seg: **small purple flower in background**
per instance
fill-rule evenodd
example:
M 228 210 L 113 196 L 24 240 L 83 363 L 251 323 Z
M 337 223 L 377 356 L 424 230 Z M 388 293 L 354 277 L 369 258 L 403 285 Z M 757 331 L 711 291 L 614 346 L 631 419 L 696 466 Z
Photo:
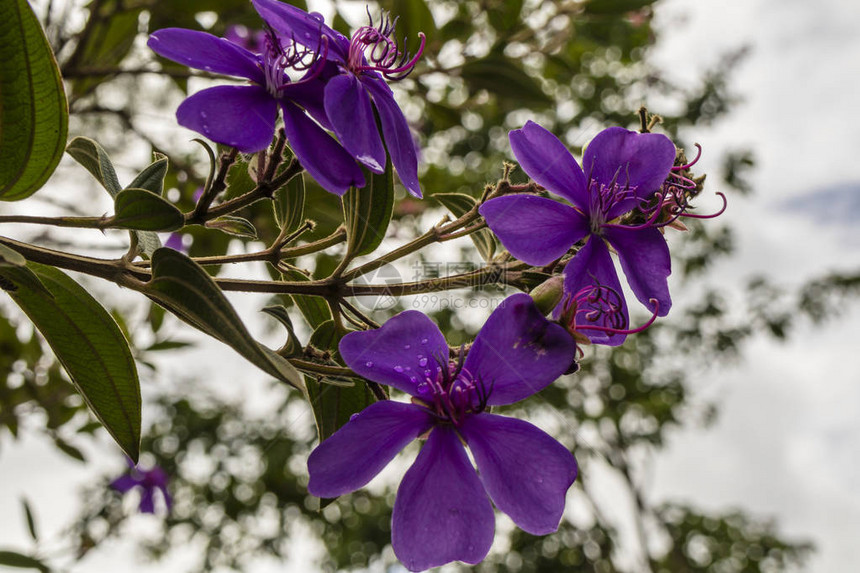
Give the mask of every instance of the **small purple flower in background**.
M 395 81 L 405 78 L 412 70 L 423 52 L 425 39 L 422 33 L 419 51 L 413 56 L 400 50 L 394 36 L 396 22 L 384 16 L 376 27 L 371 20 L 370 25 L 359 28 L 349 39 L 324 24 L 319 14 L 309 14 L 299 9 L 275 0 L 253 0 L 254 7 L 278 32 L 311 49 L 319 45 L 323 38 L 328 39 L 327 66 L 316 80 L 324 84 L 324 109 L 327 122 L 309 110 L 316 119 L 332 129 L 348 152 L 373 172 L 383 173 L 386 162 L 386 149 L 402 183 L 411 194 L 420 198 L 421 192 L 417 174 L 417 152 L 408 124 L 384 79 Z M 378 129 L 373 105 L 378 113 L 385 142 L 384 146 Z
M 216 142 L 231 146 L 248 153 L 264 150 L 272 141 L 279 107 L 283 113 L 284 127 L 291 148 L 302 165 L 321 186 L 331 192 L 341 195 L 351 186 L 362 187 L 365 183 L 364 176 L 352 157 L 342 146 L 304 112 L 300 106 L 312 108 L 323 99 L 322 87 L 312 82 L 323 70 L 328 41 L 321 38 L 315 48 L 302 48 L 290 41 L 283 42 L 271 29 L 271 21 L 261 54 L 253 53 L 230 41 L 204 32 L 177 28 L 162 29 L 151 34 L 147 45 L 161 56 L 193 68 L 250 80 L 250 85 L 218 86 L 205 89 L 187 98 L 177 109 L 178 123 L 203 135 Z M 306 72 L 301 80 L 292 82 L 289 71 Z M 311 49 L 319 49 L 321 53 L 313 54 Z
M 134 466 L 132 462 L 128 459 L 129 472 L 109 483 L 111 488 L 124 494 L 135 488 L 141 488 L 141 496 L 139 508 L 142 513 L 155 513 L 155 491 L 161 491 L 168 512 L 172 505 L 172 500 L 167 488 L 169 479 L 167 473 L 157 465 L 148 470 L 142 470 Z
M 676 153 L 674 144 L 662 134 L 633 132 L 619 127 L 608 128 L 597 135 L 587 148 L 583 158 L 585 174 L 562 142 L 543 127 L 529 120 L 524 127 L 509 133 L 512 149 L 521 167 L 536 183 L 569 201 L 573 207 L 548 198 L 531 195 L 510 195 L 489 200 L 479 208 L 488 225 L 514 257 L 532 265 L 546 265 L 561 257 L 576 243 L 585 238 L 585 245 L 565 266 L 565 297 L 553 314 L 557 318 L 566 313 L 593 343 L 620 345 L 628 333 L 629 315 L 608 245 L 616 251 L 633 294 L 656 315 L 665 316 L 672 306 L 666 277 L 671 273 L 669 250 L 655 217 L 641 225 L 624 225 L 617 222 L 619 217 L 650 202 L 660 192 L 673 166 Z
M 567 370 L 573 359 L 576 344 L 563 328 L 546 320 L 527 294 L 515 294 L 494 311 L 477 336 L 465 360 L 449 361 L 449 348 L 439 328 L 425 315 L 417 311 L 403 311 L 376 330 L 350 333 L 343 338 L 338 350 L 348 366 L 361 376 L 411 394 L 413 403 L 382 401 L 371 404 L 310 453 L 308 492 L 319 497 L 335 497 L 364 487 L 411 441 L 429 432 L 428 439 L 398 488 L 392 519 L 392 543 L 396 556 L 413 572 L 458 560 L 474 564 L 484 559 L 493 543 L 495 518 L 490 499 L 522 529 L 537 536 L 556 531 L 564 509 L 566 492 L 576 478 L 577 468 L 573 455 L 552 437 L 527 422 L 486 412 L 488 407 L 515 403 L 543 389 Z M 479 473 L 472 467 L 463 444 L 471 450 Z
M 187 247 L 185 247 L 183 239 L 183 233 L 176 232 L 172 232 L 165 241 L 163 245 L 165 247 L 173 249 L 187 254 Z

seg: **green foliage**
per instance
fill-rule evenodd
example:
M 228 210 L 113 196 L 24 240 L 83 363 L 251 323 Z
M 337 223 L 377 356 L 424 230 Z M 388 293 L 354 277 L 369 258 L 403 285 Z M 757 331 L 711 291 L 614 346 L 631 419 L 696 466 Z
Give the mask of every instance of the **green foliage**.
M 151 191 L 144 189 L 128 188 L 119 192 L 115 199 L 115 215 L 111 219 L 112 224 L 118 227 L 143 231 L 170 231 L 180 229 L 184 224 L 184 216 L 174 205 Z
M 475 207 L 477 202 L 472 196 L 460 193 L 435 193 L 431 197 L 438 201 L 449 210 L 456 217 L 460 217 Z M 470 237 L 481 256 L 486 261 L 490 261 L 495 253 L 496 249 L 496 243 L 493 233 L 488 229 L 483 229 L 471 234 Z
M 6 0 L 0 7 L 0 58 L 3 62 L 0 72 L 0 167 L 0 201 L 14 201 L 24 199 L 42 187 L 58 165 L 65 145 L 68 127 L 68 109 L 64 90 L 57 64 L 44 32 L 26 0 Z
M 347 231 L 348 245 L 347 258 L 368 254 L 374 251 L 384 239 L 393 213 L 394 194 L 393 169 L 389 158 L 382 174 L 373 173 L 365 170 L 366 186 L 360 189 L 350 188 L 343 197 L 344 220 Z
M 141 401 L 137 370 L 126 339 L 109 313 L 83 288 L 66 275 L 52 267 L 29 262 L 28 267 L 12 268 L 0 268 L 0 275 L 5 283 L 3 287 L 41 332 L 91 410 L 129 457 L 136 461 L 138 457 L 141 426 Z

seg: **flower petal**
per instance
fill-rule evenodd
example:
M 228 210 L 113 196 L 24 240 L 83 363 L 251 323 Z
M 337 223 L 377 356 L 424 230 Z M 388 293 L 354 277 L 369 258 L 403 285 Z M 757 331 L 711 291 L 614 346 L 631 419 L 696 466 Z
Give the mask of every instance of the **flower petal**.
M 667 177 L 674 162 L 676 152 L 674 144 L 665 135 L 653 133 L 639 133 L 619 127 L 611 127 L 600 132 L 589 144 L 583 156 L 583 168 L 590 177 L 602 184 L 609 185 L 618 174 L 618 183 L 626 182 L 636 189 L 636 196 L 645 199 L 659 189 Z M 609 212 L 608 219 L 615 218 L 636 204 L 635 200 L 617 206 Z
M 437 326 L 430 318 L 418 311 L 411 310 L 402 312 L 385 322 L 379 329 L 349 333 L 343 337 L 339 345 L 339 351 L 347 366 L 360 375 L 371 380 L 394 387 L 415 396 L 419 396 L 418 387 L 426 377 L 435 380 L 438 373 L 440 361 L 447 366 L 449 353 L 447 342 Z
M 323 35 L 329 39 L 328 58 L 344 63 L 347 57 L 349 45 L 349 40 L 326 25 L 321 15 L 317 13 L 310 14 L 300 9 L 276 0 L 252 0 L 252 3 L 259 14 L 278 34 L 288 40 L 295 39 L 299 44 L 314 50 L 320 49 Z
M 364 77 L 361 82 L 371 94 L 380 118 L 386 146 L 393 165 L 402 183 L 411 194 L 418 198 L 422 197 L 417 171 L 418 167 L 418 154 L 407 122 L 400 108 L 394 99 L 392 91 L 381 79 L 368 77 Z
M 549 190 L 567 199 L 587 213 L 590 205 L 587 193 L 587 182 L 582 170 L 567 148 L 555 135 L 536 123 L 528 121 L 522 129 L 509 132 L 511 148 L 521 167 L 535 182 Z
M 654 297 L 659 303 L 659 316 L 667 316 L 672 304 L 667 279 L 671 272 L 671 260 L 669 250 L 664 237 L 660 231 L 654 228 L 635 230 L 627 230 L 622 227 L 605 228 L 605 236 L 616 251 L 629 285 L 639 301 L 653 312 L 653 306 L 649 300 Z
M 574 358 L 575 346 L 573 339 L 560 325 L 549 322 L 537 308 L 530 296 L 519 292 L 507 298 L 490 316 L 478 334 L 466 359 L 464 368 L 471 376 L 480 380 L 489 394 L 488 405 L 512 404 L 539 391 L 554 381 L 569 368 Z
M 317 447 L 308 457 L 308 468 L 310 476 L 308 491 L 318 497 L 334 497 L 357 490 L 365 485 L 383 469 L 406 445 L 430 428 L 434 421 L 428 411 L 415 405 L 385 400 L 370 405 Z
M 492 507 L 456 433 L 448 427 L 437 426 L 431 433 L 415 462 L 405 475 L 398 490 L 392 517 L 392 545 L 397 558 L 411 571 L 420 571 L 456 560 L 476 564 L 485 558 L 493 542 L 495 521 Z
M 342 144 L 354 158 L 376 173 L 383 173 L 386 161 L 386 153 L 378 130 L 369 95 L 364 87 L 353 74 L 349 73 L 332 78 L 325 89 L 324 102 L 326 113 L 335 133 Z
M 139 510 L 143 513 L 154 513 L 154 488 L 143 488 L 139 505 Z
M 247 78 L 261 85 L 265 84 L 265 77 L 259 65 L 260 57 L 228 40 L 205 32 L 178 28 L 165 28 L 152 33 L 147 43 L 148 47 L 161 56 L 189 67 L 214 73 Z
M 113 489 L 122 493 L 126 493 L 136 486 L 141 485 L 141 480 L 129 474 L 124 475 L 119 477 L 110 482 L 110 487 Z
M 282 107 L 284 114 L 284 128 L 291 148 L 301 164 L 324 189 L 341 196 L 352 186 L 361 187 L 365 186 L 365 178 L 360 168 L 350 154 L 333 138 L 296 106 L 287 101 L 282 101 Z
M 620 298 L 621 310 L 625 324 L 629 324 L 629 314 L 620 283 L 607 246 L 602 238 L 592 235 L 583 247 L 567 265 L 564 271 L 564 297 L 562 302 L 556 309 L 554 313 L 557 318 L 568 297 L 574 295 L 583 288 L 598 284 L 611 289 L 617 293 Z M 622 334 L 612 334 L 591 330 L 581 331 L 590 339 L 592 343 L 613 346 L 618 346 L 624 342 L 626 335 Z
M 541 266 L 546 265 L 564 255 L 572 245 L 589 233 L 589 224 L 586 218 L 572 207 L 544 197 L 525 195 L 510 195 L 491 199 L 479 207 L 479 212 L 486 220 L 488 225 L 505 247 L 516 258 L 531 265 Z
M 187 98 L 178 108 L 176 114 L 178 123 L 201 134 L 215 142 L 235 147 L 242 152 L 249 153 L 259 151 L 267 147 L 272 141 L 277 113 L 277 102 L 260 86 L 218 86 L 203 90 Z
M 480 478 L 495 505 L 509 516 L 522 530 L 535 535 L 543 535 L 556 531 L 564 510 L 566 493 L 577 476 L 577 466 L 575 458 L 562 444 L 530 423 L 517 419 L 491 414 L 481 414 L 465 418 L 460 428 L 477 464 Z

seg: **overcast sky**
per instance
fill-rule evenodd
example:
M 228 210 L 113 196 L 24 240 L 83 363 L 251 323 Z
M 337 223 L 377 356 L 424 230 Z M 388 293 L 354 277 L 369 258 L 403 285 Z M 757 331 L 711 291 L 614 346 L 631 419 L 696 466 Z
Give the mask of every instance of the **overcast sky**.
M 738 256 L 715 272 L 715 280 L 729 287 L 758 272 L 790 286 L 833 269 L 856 269 L 860 263 L 860 230 L 850 215 L 860 209 L 860 177 L 853 171 L 860 148 L 857 96 L 860 91 L 860 3 L 849 0 L 667 0 L 658 7 L 658 23 L 664 31 L 656 58 L 680 80 L 691 81 L 724 52 L 747 43 L 753 50 L 734 75 L 733 89 L 745 99 L 730 119 L 694 135 L 705 148 L 701 169 L 715 171 L 721 151 L 744 143 L 754 148 L 758 163 L 754 176 L 755 196 L 733 200 L 725 217 L 740 228 Z M 656 458 L 649 493 L 653 500 L 682 499 L 710 509 L 741 507 L 777 519 L 783 533 L 813 540 L 818 547 L 810 571 L 847 571 L 857 569 L 856 541 L 860 531 L 860 381 L 860 315 L 857 304 L 824 328 L 803 327 L 786 345 L 758 339 L 748 346 L 743 363 L 704 376 L 694 384 L 700 398 L 716 401 L 721 408 L 717 424 L 707 430 L 686 430 L 673 436 L 666 451 Z M 0 546 L 28 548 L 17 496 L 27 493 L 46 532 L 55 534 L 76 510 L 75 490 L 93 474 L 91 469 L 56 455 L 50 447 L 27 439 L 1 450 Z M 130 572 L 128 548 L 104 546 L 74 571 L 98 571 L 117 564 Z M 219 377 L 240 379 L 248 368 L 238 359 L 218 366 Z M 94 453 L 93 458 L 101 468 L 114 463 Z M 245 310 L 252 315 L 260 306 L 251 300 Z M 148 527 L 145 516 L 135 527 Z

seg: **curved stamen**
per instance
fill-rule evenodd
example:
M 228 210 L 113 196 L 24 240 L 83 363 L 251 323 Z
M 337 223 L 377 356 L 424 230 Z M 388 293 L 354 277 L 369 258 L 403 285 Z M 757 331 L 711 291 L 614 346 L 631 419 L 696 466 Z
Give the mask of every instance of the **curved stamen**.
M 577 325 L 577 330 L 588 330 L 613 334 L 622 334 L 626 335 L 631 334 L 635 334 L 643 331 L 652 325 L 658 316 L 659 308 L 659 300 L 652 298 L 648 300 L 654 305 L 654 309 L 650 318 L 646 323 L 641 326 L 634 329 L 625 329 L 594 325 Z
M 702 215 L 694 214 L 683 212 L 678 215 L 690 218 L 703 219 L 709 219 L 714 218 L 722 214 L 726 210 L 727 206 L 727 199 L 723 192 L 718 192 L 715 194 L 719 196 L 723 199 L 723 204 L 720 210 L 714 214 L 706 215 Z
M 702 154 L 702 148 L 700 144 L 696 143 L 694 144 L 697 149 L 697 154 L 695 158 L 690 162 L 684 165 L 677 166 L 673 166 L 671 169 L 674 171 L 682 171 L 687 170 L 698 162 Z
M 374 27 L 372 18 L 368 9 L 369 25 L 359 28 L 353 35 L 350 41 L 347 63 L 347 67 L 354 73 L 358 74 L 363 72 L 372 71 L 381 73 L 386 79 L 394 81 L 403 79 L 411 73 L 423 53 L 426 42 L 426 36 L 422 33 L 418 33 L 421 40 L 420 46 L 414 57 L 407 52 L 401 52 L 394 36 L 397 22 L 397 17 L 392 21 L 387 14 L 383 14 L 378 26 Z

